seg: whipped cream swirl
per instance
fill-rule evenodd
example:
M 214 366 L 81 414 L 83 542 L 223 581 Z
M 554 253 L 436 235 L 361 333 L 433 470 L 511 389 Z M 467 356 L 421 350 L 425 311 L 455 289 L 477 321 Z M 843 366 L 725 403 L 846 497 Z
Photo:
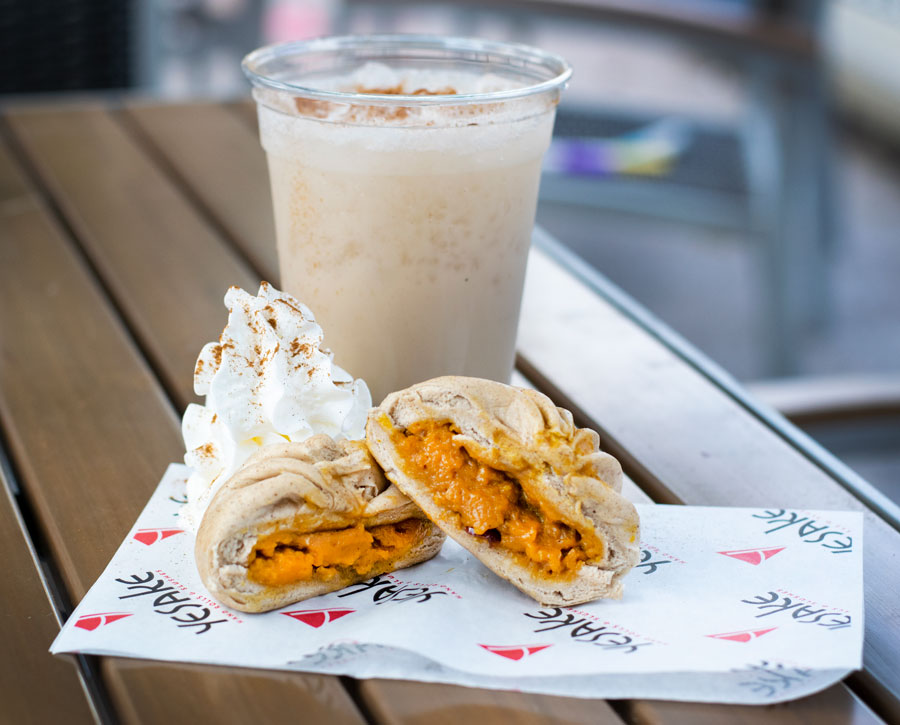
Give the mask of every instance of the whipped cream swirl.
M 209 343 L 202 348 L 194 372 L 194 392 L 207 397 L 204 405 L 189 404 L 183 418 L 182 431 L 186 449 L 185 461 L 193 470 L 187 484 L 187 503 L 180 511 L 181 524 L 195 531 L 213 493 L 230 478 L 251 454 L 266 444 L 302 440 L 322 432 L 336 438 L 363 439 L 367 412 L 371 405 L 371 396 L 363 379 L 356 380 L 333 362 L 331 351 L 322 348 L 323 332 L 308 307 L 263 281 L 256 297 L 235 286 L 230 288 L 224 300 L 229 312 L 228 323 L 217 342 Z

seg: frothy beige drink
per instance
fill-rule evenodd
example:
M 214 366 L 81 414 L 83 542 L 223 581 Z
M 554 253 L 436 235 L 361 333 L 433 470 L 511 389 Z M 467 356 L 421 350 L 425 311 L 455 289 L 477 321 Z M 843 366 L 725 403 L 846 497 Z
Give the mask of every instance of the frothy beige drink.
M 535 214 L 541 159 L 551 135 L 557 94 L 453 104 L 451 99 L 518 91 L 526 84 L 508 75 L 463 70 L 394 68 L 370 62 L 352 71 L 314 79 L 325 96 L 308 98 L 269 88 L 257 88 L 262 143 L 268 155 L 275 214 L 282 287 L 311 307 L 327 333 L 326 344 L 339 353 L 343 365 L 368 382 L 376 402 L 387 393 L 442 374 L 459 374 L 507 381 L 513 365 L 515 337 L 528 247 Z M 365 94 L 349 104 L 327 92 Z M 379 101 L 414 96 L 422 102 L 373 103 Z

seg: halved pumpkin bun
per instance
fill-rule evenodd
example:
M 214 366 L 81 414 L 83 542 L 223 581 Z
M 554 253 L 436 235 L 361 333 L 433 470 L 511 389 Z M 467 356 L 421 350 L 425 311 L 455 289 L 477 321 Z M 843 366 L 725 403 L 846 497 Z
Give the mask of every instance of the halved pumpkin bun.
M 600 598 L 620 598 L 623 577 L 639 560 L 639 520 L 634 506 L 621 495 L 622 468 L 613 456 L 600 452 L 597 433 L 575 427 L 569 412 L 557 407 L 543 394 L 486 380 L 461 377 L 441 377 L 392 394 L 368 414 L 367 439 L 371 451 L 389 479 L 420 506 L 430 520 L 499 575 L 542 604 L 568 606 Z
M 445 537 L 413 502 L 387 481 L 362 441 L 336 441 L 325 435 L 316 435 L 302 442 L 271 445 L 260 450 L 217 492 L 203 518 L 196 538 L 195 556 L 201 578 L 211 593 L 225 605 L 247 612 L 266 611 L 338 589 L 369 578 L 427 560 L 438 552 Z

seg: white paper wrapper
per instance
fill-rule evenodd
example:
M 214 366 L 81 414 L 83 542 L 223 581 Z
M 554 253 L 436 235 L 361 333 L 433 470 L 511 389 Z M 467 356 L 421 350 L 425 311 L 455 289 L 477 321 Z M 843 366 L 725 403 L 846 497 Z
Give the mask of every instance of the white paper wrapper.
M 193 536 L 176 525 L 188 470 L 174 463 L 110 564 L 79 605 L 50 648 L 53 653 L 81 653 L 425 681 L 589 698 L 646 698 L 755 704 L 787 701 L 823 689 L 861 666 L 863 637 L 862 514 L 856 513 L 648 505 L 638 505 L 642 526 L 642 561 L 627 577 L 622 601 L 601 601 L 570 608 L 542 607 L 499 578 L 450 539 L 431 561 L 269 613 L 253 615 L 227 610 L 207 593 L 194 566 Z

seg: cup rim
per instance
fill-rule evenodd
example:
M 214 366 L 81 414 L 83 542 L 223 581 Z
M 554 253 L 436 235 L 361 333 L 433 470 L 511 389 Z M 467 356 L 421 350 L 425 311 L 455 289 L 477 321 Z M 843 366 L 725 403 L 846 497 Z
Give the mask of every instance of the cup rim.
M 439 106 L 497 102 L 528 97 L 565 87 L 572 75 L 572 68 L 562 56 L 524 44 L 461 37 L 420 34 L 374 34 L 320 37 L 308 40 L 282 42 L 261 47 L 247 54 L 240 64 L 245 75 L 254 86 L 268 88 L 298 96 L 337 103 L 395 106 Z M 363 48 L 367 46 L 397 47 L 426 50 L 446 50 L 470 53 L 499 54 L 517 62 L 524 67 L 526 63 L 541 65 L 555 75 L 538 83 L 501 91 L 450 95 L 394 95 L 333 91 L 314 88 L 297 83 L 290 83 L 278 80 L 259 71 L 264 63 L 285 56 Z

